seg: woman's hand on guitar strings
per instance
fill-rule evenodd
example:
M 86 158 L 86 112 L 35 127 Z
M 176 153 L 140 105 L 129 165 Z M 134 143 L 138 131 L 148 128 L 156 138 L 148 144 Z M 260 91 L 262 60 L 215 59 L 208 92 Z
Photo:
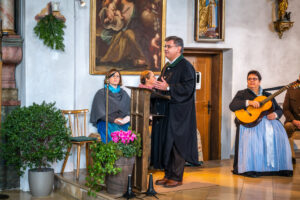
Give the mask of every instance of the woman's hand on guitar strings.
M 260 103 L 257 101 L 253 101 L 249 100 L 248 104 L 253 107 L 255 108 L 259 108 L 260 107 Z

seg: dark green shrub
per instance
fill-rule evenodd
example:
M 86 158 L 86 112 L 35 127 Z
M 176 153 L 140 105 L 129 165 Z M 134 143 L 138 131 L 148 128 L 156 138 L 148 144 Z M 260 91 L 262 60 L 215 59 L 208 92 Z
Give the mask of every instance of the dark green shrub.
M 51 162 L 64 159 L 67 152 L 67 148 L 70 144 L 70 130 L 65 126 L 66 120 L 60 111 L 55 107 L 55 103 L 46 103 L 44 102 L 40 105 L 34 103 L 31 106 L 18 108 L 12 111 L 7 117 L 2 126 L 1 132 L 2 130 L 1 136 L 5 142 L 0 148 L 0 153 L 8 165 L 14 165 L 20 170 L 19 172 L 21 176 L 27 168 L 40 168 L 49 167 Z

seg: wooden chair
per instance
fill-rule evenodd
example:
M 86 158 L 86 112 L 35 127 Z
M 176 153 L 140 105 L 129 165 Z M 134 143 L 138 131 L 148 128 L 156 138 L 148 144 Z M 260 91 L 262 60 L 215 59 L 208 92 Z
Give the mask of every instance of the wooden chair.
M 88 112 L 88 109 L 82 109 L 80 110 L 62 110 L 62 113 L 66 116 L 67 120 L 67 125 L 65 126 L 70 127 L 72 135 L 71 139 L 72 145 L 72 146 L 68 148 L 68 152 L 64 161 L 63 166 L 61 172 L 61 174 L 63 174 L 72 147 L 75 145 L 77 146 L 77 162 L 76 179 L 80 178 L 79 177 L 80 161 L 81 146 L 85 145 L 86 149 L 86 167 L 88 170 L 89 160 L 89 144 L 92 143 L 98 139 L 94 137 L 87 137 L 87 118 L 86 116 Z

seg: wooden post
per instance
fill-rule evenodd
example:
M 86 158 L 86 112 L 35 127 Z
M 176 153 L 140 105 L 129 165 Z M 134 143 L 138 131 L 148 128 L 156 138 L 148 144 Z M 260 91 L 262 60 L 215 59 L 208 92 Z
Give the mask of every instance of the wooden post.
M 131 126 L 133 130 L 141 135 L 142 143 L 142 155 L 140 158 L 136 157 L 136 164 L 134 169 L 133 180 L 133 186 L 139 190 L 139 191 L 144 192 L 147 190 L 147 177 L 148 173 L 149 161 L 151 149 L 151 135 L 149 131 L 149 127 L 150 105 L 150 98 L 151 94 L 154 94 L 155 98 L 163 98 L 170 99 L 170 96 L 161 95 L 157 93 L 150 89 L 134 87 L 127 87 L 131 89 L 131 115 L 130 113 L 131 121 Z
M 131 120 L 131 124 L 132 130 L 141 135 L 142 145 L 142 156 L 136 159 L 136 164 L 134 169 L 133 180 L 133 186 L 144 193 L 147 189 L 147 177 L 149 164 L 149 160 L 151 145 L 151 140 L 149 130 L 150 103 L 150 98 L 152 91 L 148 89 L 143 88 L 131 87 L 127 87 L 131 89 L 131 115 L 130 113 Z

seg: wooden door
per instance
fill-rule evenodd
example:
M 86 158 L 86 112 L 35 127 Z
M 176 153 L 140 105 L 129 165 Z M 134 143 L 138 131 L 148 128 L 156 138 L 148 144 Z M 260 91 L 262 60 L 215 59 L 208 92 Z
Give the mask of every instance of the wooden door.
M 201 88 L 196 90 L 196 99 L 195 97 L 196 110 L 197 128 L 199 131 L 201 136 L 203 156 L 204 161 L 210 160 L 210 139 L 210 135 L 211 113 L 211 75 L 212 61 L 212 57 L 209 55 L 193 56 L 195 55 L 185 55 L 185 58 L 190 61 L 193 65 L 196 71 L 201 73 Z

